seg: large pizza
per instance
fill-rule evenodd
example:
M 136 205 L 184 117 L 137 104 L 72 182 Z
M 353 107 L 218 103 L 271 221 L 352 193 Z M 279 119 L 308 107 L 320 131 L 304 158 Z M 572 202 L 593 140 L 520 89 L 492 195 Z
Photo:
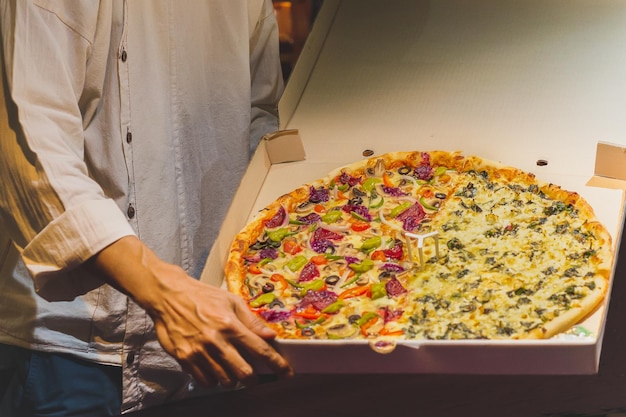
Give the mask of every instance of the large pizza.
M 613 256 L 610 234 L 597 219 L 590 205 L 578 194 L 538 180 L 533 174 L 473 156 L 443 151 L 386 153 L 337 169 L 325 177 L 282 195 L 264 209 L 235 237 L 224 272 L 228 289 L 247 300 L 249 307 L 277 331 L 280 338 L 299 339 L 505 339 L 548 338 L 565 331 L 593 312 L 606 296 Z

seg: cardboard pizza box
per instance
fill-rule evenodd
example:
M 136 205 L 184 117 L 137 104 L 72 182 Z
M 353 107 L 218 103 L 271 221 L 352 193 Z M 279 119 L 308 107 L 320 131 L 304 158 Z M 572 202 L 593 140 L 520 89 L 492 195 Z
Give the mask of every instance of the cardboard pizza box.
M 218 238 L 210 254 L 201 280 L 222 286 L 222 270 L 233 236 L 260 210 L 277 197 L 342 166 L 364 158 L 364 154 L 414 150 L 457 150 L 532 172 L 540 179 L 582 194 L 611 233 L 616 254 L 624 221 L 624 190 L 626 186 L 626 118 L 622 115 L 626 94 L 626 55 L 623 48 L 626 29 L 620 19 L 626 12 L 626 4 L 609 0 L 526 0 L 515 2 L 492 0 L 435 0 L 325 0 L 280 104 L 281 131 L 262 140 L 241 183 Z M 610 291 L 605 303 L 582 324 L 589 336 L 562 336 L 548 340 L 526 341 L 400 341 L 392 352 L 383 355 L 370 347 L 367 341 L 276 341 L 277 348 L 289 359 L 298 373 L 382 373 L 513 374 L 594 374 L 598 368 Z

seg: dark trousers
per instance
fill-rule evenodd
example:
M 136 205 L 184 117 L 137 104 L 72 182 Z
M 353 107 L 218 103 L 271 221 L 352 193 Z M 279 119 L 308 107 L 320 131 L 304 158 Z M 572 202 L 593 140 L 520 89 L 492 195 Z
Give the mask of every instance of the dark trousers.
M 122 373 L 120 367 L 96 364 L 78 359 L 68 355 L 41 352 L 0 344 L 0 417 L 94 417 L 119 415 L 121 406 Z

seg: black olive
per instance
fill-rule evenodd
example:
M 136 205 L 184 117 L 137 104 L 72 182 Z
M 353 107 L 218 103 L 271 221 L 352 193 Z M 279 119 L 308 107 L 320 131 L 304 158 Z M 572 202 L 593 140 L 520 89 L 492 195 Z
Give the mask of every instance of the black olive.
M 337 275 L 331 275 L 325 278 L 325 280 L 326 284 L 331 285 L 335 285 L 340 279 L 341 278 Z
M 348 320 L 350 324 L 353 324 L 357 322 L 361 317 L 360 315 L 356 314 L 349 316 Z
M 267 306 L 271 309 L 275 307 L 284 308 L 284 303 L 277 299 L 274 300 Z
M 392 278 L 393 274 L 389 271 L 384 271 L 379 274 L 378 279 L 381 281 Z
M 250 249 L 256 250 L 260 250 L 265 248 L 266 246 L 267 248 L 267 242 L 265 241 L 257 240 L 254 244 L 250 245 Z
M 307 208 L 310 204 L 310 202 L 308 201 L 306 201 L 302 203 L 297 206 L 298 209 L 303 209 Z
M 306 327 L 306 328 L 301 329 L 301 334 L 304 336 L 311 336 L 315 335 L 315 331 L 314 329 L 310 327 Z
M 399 168 L 398 172 L 402 175 L 407 175 L 411 172 L 411 168 L 407 166 L 402 166 L 404 167 Z
M 356 197 L 362 197 L 366 195 L 366 193 L 357 188 L 353 188 L 352 191 L 353 195 Z
M 262 290 L 264 293 L 268 293 L 274 291 L 275 288 L 273 284 L 269 282 L 268 282 L 263 285 Z
M 336 250 L 335 247 L 331 244 L 330 244 L 325 248 L 324 253 L 326 254 L 330 254 L 328 255 L 334 254 Z
M 439 199 L 443 199 L 442 200 L 446 198 L 447 197 L 445 193 L 437 192 L 439 193 L 435 193 L 435 197 Z

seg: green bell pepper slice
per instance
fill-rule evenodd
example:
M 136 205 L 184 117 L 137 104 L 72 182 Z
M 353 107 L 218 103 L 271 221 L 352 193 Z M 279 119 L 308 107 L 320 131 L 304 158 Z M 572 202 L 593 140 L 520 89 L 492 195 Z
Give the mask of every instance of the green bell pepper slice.
M 360 327 L 362 326 L 371 320 L 376 317 L 380 317 L 377 313 L 373 312 L 366 312 L 361 318 L 356 321 L 356 324 Z
M 374 189 L 375 185 L 382 182 L 382 179 L 377 177 L 370 177 L 365 180 L 362 184 L 362 186 L 363 190 L 369 193 Z
M 397 206 L 390 212 L 389 217 L 394 218 L 412 206 L 412 204 L 410 201 L 406 201 L 401 204 Z
M 387 295 L 386 286 L 385 288 L 385 283 L 380 282 L 378 283 L 374 283 L 371 287 L 371 299 L 376 299 L 381 298 Z
M 364 260 L 358 263 L 353 263 L 349 265 L 349 268 L 358 273 L 363 273 L 368 271 L 374 267 L 374 262 L 370 259 L 364 259 Z
M 323 312 L 321 313 L 326 313 L 330 314 L 338 312 L 345 304 L 342 300 L 337 300 L 337 301 L 329 305 L 321 311 Z
M 274 230 L 266 231 L 266 234 L 270 240 L 274 242 L 278 242 L 282 241 L 285 237 L 290 235 L 291 234 L 287 228 L 281 228 Z
M 286 265 L 292 272 L 295 272 L 302 268 L 308 261 L 307 257 L 303 255 L 299 255 L 289 261 Z
M 321 220 L 327 224 L 331 224 L 337 222 L 342 216 L 342 212 L 339 210 L 332 210 L 321 216 Z
M 447 170 L 447 168 L 443 166 L 440 166 L 436 168 L 433 174 L 435 176 L 439 176 L 444 174 Z
M 362 251 L 367 253 L 372 251 L 377 248 L 382 244 L 382 238 L 379 236 L 375 236 L 370 238 L 369 238 L 364 241 L 360 249 Z
M 318 279 L 306 283 L 302 285 L 302 287 L 300 291 L 300 296 L 304 296 L 309 290 L 318 291 L 323 288 L 323 287 L 325 283 L 324 279 Z
M 376 209 L 382 207 L 385 201 L 383 196 L 374 191 L 370 194 L 368 207 L 371 209 Z
M 275 300 L 276 296 L 275 294 L 270 292 L 271 293 L 264 293 L 260 295 L 249 303 L 251 307 L 256 308 L 272 303 Z
M 422 206 L 426 209 L 432 211 L 438 211 L 439 209 L 437 207 L 433 206 L 427 202 L 426 203 L 426 199 L 422 196 L 419 201 Z

